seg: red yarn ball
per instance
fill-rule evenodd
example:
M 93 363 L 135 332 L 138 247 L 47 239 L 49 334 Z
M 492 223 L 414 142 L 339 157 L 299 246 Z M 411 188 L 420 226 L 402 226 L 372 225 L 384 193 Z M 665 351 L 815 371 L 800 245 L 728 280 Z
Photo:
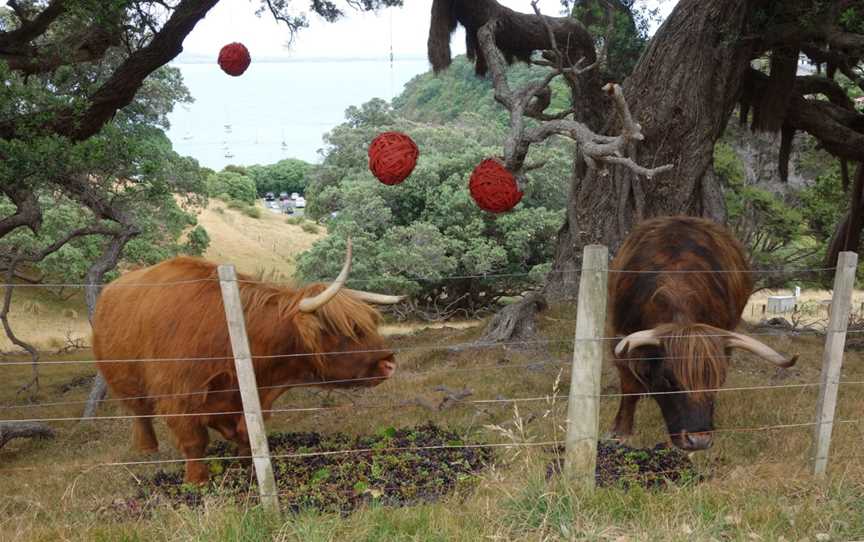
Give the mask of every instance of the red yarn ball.
M 245 72 L 251 62 L 251 58 L 248 49 L 241 43 L 235 42 L 226 45 L 221 49 L 218 58 L 218 63 L 224 72 L 232 76 L 239 76 Z
M 500 213 L 508 211 L 520 202 L 523 196 L 513 175 L 498 161 L 494 159 L 485 159 L 474 169 L 469 182 L 469 190 L 472 197 L 479 207 L 487 212 Z
M 413 140 L 406 134 L 399 132 L 383 132 L 374 139 L 368 148 L 369 166 L 370 171 L 383 183 L 387 185 L 394 185 L 402 182 L 410 175 L 416 164 L 419 153 L 419 149 Z

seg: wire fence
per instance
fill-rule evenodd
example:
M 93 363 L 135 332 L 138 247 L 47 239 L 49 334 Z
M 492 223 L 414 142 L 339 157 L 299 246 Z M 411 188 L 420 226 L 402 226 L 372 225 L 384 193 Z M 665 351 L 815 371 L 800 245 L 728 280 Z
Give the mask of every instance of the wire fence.
M 423 446 L 359 448 L 282 454 L 221 456 L 90 463 L 85 464 L 0 468 L 0 472 L 54 469 L 77 471 L 106 467 L 126 467 L 219 460 L 293 459 L 388 452 L 473 448 L 559 447 L 567 444 L 565 440 L 554 439 L 535 442 L 485 443 Z M 509 397 L 453 398 L 449 406 L 458 408 L 531 403 L 558 404 L 578 398 L 596 400 L 616 398 L 689 394 L 818 389 L 824 391 L 826 379 L 820 381 L 748 386 L 736 386 L 694 390 L 649 391 L 634 393 L 571 393 L 567 395 L 551 393 Z M 423 352 L 458 352 L 480 349 L 518 348 L 527 349 L 585 343 L 609 344 L 621 340 L 621 336 L 596 336 L 564 340 L 519 340 L 500 342 L 473 341 L 448 344 L 405 345 L 391 348 L 253 355 L 251 361 L 283 360 L 352 354 Z M 379 376 L 259 385 L 257 391 L 282 390 L 319 385 L 336 385 L 364 384 L 387 380 L 413 379 L 458 373 L 548 368 L 558 369 L 558 380 L 573 364 L 564 360 L 542 359 L 535 361 L 464 367 L 437 367 L 429 370 L 400 372 L 391 378 Z M 236 410 L 205 410 L 88 416 L 1 417 L 0 424 L 29 423 L 51 423 L 210 416 L 243 416 L 249 413 L 243 408 Z M 237 361 L 233 355 L 219 356 L 52 360 L 38 361 L 40 367 L 125 363 L 145 364 L 154 363 L 225 363 Z M 260 409 L 260 413 L 269 415 L 347 410 L 422 408 L 423 404 L 416 401 L 376 402 L 314 406 L 290 406 Z M 754 426 L 722 427 L 702 432 L 711 434 L 748 433 L 860 424 L 864 418 L 833 419 L 780 423 Z M 108 398 L 104 402 L 122 405 L 131 401 L 149 401 L 157 403 L 161 400 L 228 394 L 237 395 L 242 391 L 241 386 L 223 389 L 192 390 Z M 410 277 L 410 279 L 439 281 L 477 279 L 497 279 L 528 277 L 531 273 L 504 273 L 441 277 Z M 86 400 L 0 405 L 0 411 L 81 406 Z M 120 283 L 125 287 L 162 287 L 221 282 L 217 277 L 159 283 Z M 670 271 L 608 270 L 608 274 L 646 274 L 739 273 L 743 271 L 680 270 Z M 838 271 L 833 268 L 749 270 L 743 272 L 755 274 L 800 274 Z M 672 357 L 623 356 L 605 359 L 616 362 L 680 359 Z M 4 287 L 86 287 L 86 284 L 0 284 Z M 830 382 L 837 387 L 864 386 L 864 380 L 840 379 L 839 375 Z M 787 330 L 783 336 L 825 336 L 816 330 Z M 584 267 L 580 270 L 552 272 L 566 275 L 581 276 L 586 273 L 596 273 L 604 270 Z M 32 365 L 32 361 L 0 361 L 0 371 L 8 367 Z M 723 338 L 729 335 L 719 333 L 678 336 L 674 338 Z M 281 282 L 240 279 L 235 282 L 251 284 L 286 284 Z M 778 337 L 778 332 L 750 332 L 749 336 Z M 864 329 L 844 330 L 844 334 L 864 334 Z M 562 355 L 573 355 L 573 349 L 565 349 Z M 734 357 L 728 354 L 719 357 L 728 361 Z M 576 320 L 556 319 L 571 324 Z M 828 326 L 827 333 L 839 331 Z M 260 497 L 273 496 L 264 492 Z
M 764 269 L 714 270 L 705 269 L 681 270 L 644 270 L 608 269 L 610 275 L 623 274 L 649 275 L 712 274 L 784 275 L 793 276 L 836 271 L 836 267 L 818 267 L 789 269 L 780 268 Z M 93 287 L 104 288 L 109 286 L 118 287 L 165 287 L 220 282 L 217 277 L 208 278 L 154 282 L 128 282 L 99 284 L 77 283 L 48 283 L 36 282 L 0 283 L 0 287 L 27 288 L 80 288 Z M 509 278 L 528 278 L 537 275 L 528 271 L 502 273 L 481 273 L 439 276 L 401 275 L 384 275 L 380 277 L 365 279 L 352 277 L 349 282 L 358 284 L 391 280 L 405 280 L 435 282 L 460 281 L 474 279 L 489 280 Z M 236 281 L 242 284 L 295 285 L 297 281 L 261 280 L 242 278 Z M 576 269 L 572 270 L 550 270 L 542 272 L 544 276 L 578 276 L 585 271 L 597 271 L 594 269 Z

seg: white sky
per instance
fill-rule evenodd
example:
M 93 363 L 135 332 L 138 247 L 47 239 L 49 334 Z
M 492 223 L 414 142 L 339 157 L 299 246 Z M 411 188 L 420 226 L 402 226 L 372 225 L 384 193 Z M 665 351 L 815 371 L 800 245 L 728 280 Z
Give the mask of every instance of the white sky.
M 285 47 L 288 34 L 284 24 L 278 23 L 266 12 L 259 18 L 253 14 L 261 4 L 260 0 L 222 0 L 212 9 L 204 20 L 200 21 L 184 43 L 184 53 L 194 55 L 216 56 L 222 45 L 234 41 L 241 41 L 249 48 L 253 57 L 388 57 L 391 43 L 391 27 L 393 51 L 396 57 L 425 56 L 431 4 L 432 0 L 405 0 L 405 7 L 383 10 L 379 13 L 362 13 L 346 8 L 347 17 L 336 23 L 328 23 L 315 15 L 310 16 L 310 27 L 300 32 L 290 50 Z M 659 6 L 664 18 L 672 9 L 678 0 L 639 0 L 644 5 Z M 560 15 L 560 0 L 540 0 L 540 9 L 545 14 Z M 519 11 L 531 12 L 530 0 L 498 0 L 501 4 Z M 451 44 L 454 55 L 464 53 L 464 38 L 460 27 Z M 298 9 L 308 9 L 309 0 L 292 0 Z M 6 6 L 6 0 L 0 0 L 0 6 Z
M 315 15 L 310 16 L 310 27 L 300 31 L 290 50 L 286 49 L 287 31 L 284 24 L 278 23 L 266 12 L 260 18 L 253 15 L 260 0 L 221 0 L 196 27 L 184 43 L 184 53 L 198 55 L 216 55 L 221 46 L 232 41 L 241 41 L 248 47 L 253 57 L 289 56 L 294 57 L 385 57 L 389 56 L 391 29 L 393 49 L 396 57 L 425 56 L 431 4 L 431 0 L 406 0 L 404 7 L 383 10 L 379 13 L 362 13 L 347 8 L 347 17 L 335 23 L 328 23 Z M 540 0 L 540 9 L 545 14 L 558 15 L 560 11 L 560 0 Z M 502 4 L 518 11 L 531 12 L 530 0 L 498 0 Z M 678 0 L 642 0 L 647 5 L 659 5 L 664 16 L 670 12 Z M 464 40 L 461 29 L 451 44 L 454 54 L 464 53 Z M 308 8 L 308 0 L 292 0 L 299 7 Z

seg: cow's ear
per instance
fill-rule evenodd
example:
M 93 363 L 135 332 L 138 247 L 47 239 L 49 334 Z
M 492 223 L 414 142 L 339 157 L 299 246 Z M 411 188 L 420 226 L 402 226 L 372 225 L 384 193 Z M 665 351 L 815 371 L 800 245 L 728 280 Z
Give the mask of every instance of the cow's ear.
M 230 372 L 226 370 L 217 373 L 211 376 L 204 382 L 203 397 L 204 403 L 209 399 L 229 398 L 232 391 L 237 389 L 235 376 Z

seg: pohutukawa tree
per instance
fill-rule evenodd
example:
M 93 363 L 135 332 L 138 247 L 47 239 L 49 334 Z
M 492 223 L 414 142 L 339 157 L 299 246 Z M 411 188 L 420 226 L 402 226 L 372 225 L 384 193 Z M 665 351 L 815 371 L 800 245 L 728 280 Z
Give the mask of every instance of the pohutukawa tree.
M 5 283 L 12 283 L 22 265 L 40 263 L 75 241 L 96 236 L 102 240 L 101 251 L 86 274 L 88 307 L 92 310 L 105 274 L 115 267 L 129 241 L 140 235 L 150 214 L 174 194 L 193 195 L 204 193 L 194 162 L 185 161 L 174 155 L 159 128 L 167 128 L 167 114 L 175 102 L 189 100 L 176 72 L 164 67 L 181 52 L 184 39 L 219 0 L 9 0 L 0 12 L 0 71 L 4 83 L 0 88 L 0 269 Z M 257 12 L 284 22 L 289 35 L 308 24 L 308 18 L 296 9 L 304 7 L 330 21 L 340 18 L 348 7 L 363 10 L 402 5 L 402 0 L 346 0 L 342 3 L 314 0 L 298 7 L 298 0 L 260 0 Z M 82 213 L 66 231 L 47 233 L 44 224 L 51 206 L 62 200 L 75 205 Z M 8 317 L 14 289 L 6 288 L 0 318 L 11 341 L 30 352 L 37 368 L 38 351 L 16 336 Z M 29 232 L 30 244 L 19 242 L 23 232 Z M 101 397 L 105 388 L 95 388 L 93 398 Z
M 566 133 L 578 142 L 566 220 L 559 232 L 557 253 L 546 291 L 555 295 L 573 293 L 572 273 L 577 272 L 583 245 L 602 242 L 614 252 L 633 225 L 648 217 L 671 214 L 701 216 L 724 222 L 725 210 L 722 188 L 713 170 L 713 148 L 738 104 L 742 120 L 755 130 L 782 133 L 777 165 L 784 175 L 794 133 L 804 131 L 816 138 L 828 152 L 849 163 L 864 162 L 864 117 L 852 104 L 850 89 L 864 90 L 864 3 L 859 0 L 680 0 L 644 50 L 630 75 L 621 82 L 621 96 L 609 91 L 611 69 L 584 70 L 599 57 L 607 61 L 614 57 L 596 49 L 597 42 L 578 18 L 514 12 L 493 0 L 434 0 L 428 46 L 429 59 L 436 71 L 446 69 L 450 61 L 450 35 L 458 25 L 465 27 L 468 53 L 480 75 L 491 72 L 498 102 L 511 111 L 511 136 L 503 145 L 508 164 L 517 171 L 530 156 L 529 145 L 548 135 Z M 864 218 L 864 168 L 859 167 L 850 193 L 850 209 L 835 238 L 829 260 L 840 250 L 857 250 Z M 547 65 L 554 71 L 532 88 L 510 95 L 502 81 L 505 64 L 519 60 Z M 572 109 L 564 113 L 570 129 L 560 129 L 561 115 L 553 117 L 544 111 L 549 102 L 548 82 L 557 72 L 566 77 L 572 94 Z M 606 7 L 608 22 L 632 0 L 576 0 L 577 7 Z M 799 61 L 805 58 L 820 68 L 812 75 L 799 75 Z M 596 9 L 578 10 L 586 23 L 597 24 Z M 598 143 L 618 142 L 610 154 L 598 157 Z M 527 129 L 523 117 L 537 119 Z M 589 131 L 575 131 L 576 123 Z

